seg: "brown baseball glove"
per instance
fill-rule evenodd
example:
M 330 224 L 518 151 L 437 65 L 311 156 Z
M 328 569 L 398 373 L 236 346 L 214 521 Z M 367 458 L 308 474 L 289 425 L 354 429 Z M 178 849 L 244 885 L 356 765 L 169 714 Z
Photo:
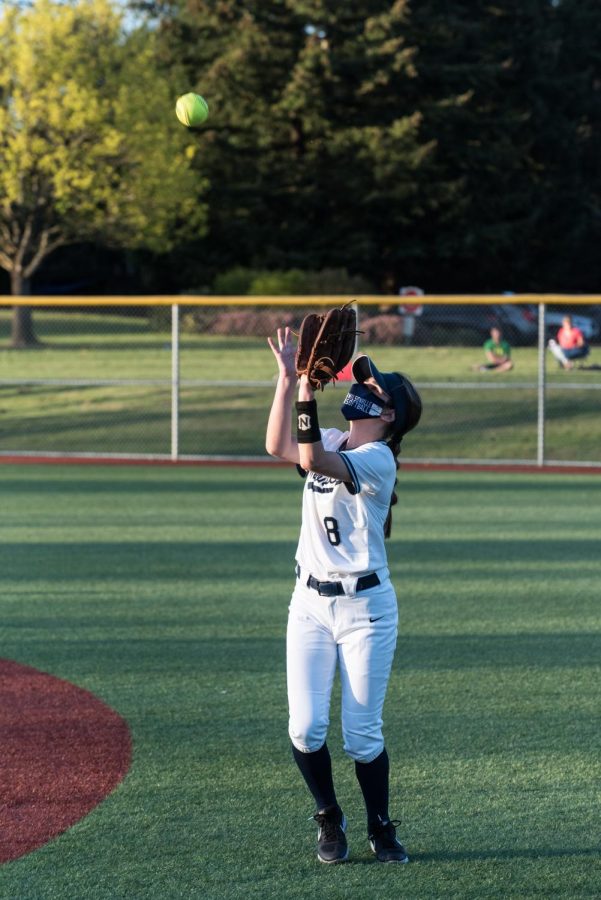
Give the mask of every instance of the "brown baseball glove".
M 347 304 L 340 308 L 334 308 L 323 314 L 309 313 L 302 321 L 298 337 L 295 365 L 298 376 L 306 374 L 313 389 L 323 389 L 325 385 L 336 378 L 339 372 L 348 364 L 354 353 L 357 330 L 356 312 Z

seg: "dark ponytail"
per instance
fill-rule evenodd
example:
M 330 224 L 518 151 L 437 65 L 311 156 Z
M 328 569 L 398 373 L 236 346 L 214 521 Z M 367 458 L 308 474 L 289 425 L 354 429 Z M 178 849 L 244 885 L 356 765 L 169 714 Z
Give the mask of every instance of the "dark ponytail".
M 391 406 L 395 413 L 394 418 L 384 439 L 393 455 L 397 471 L 401 467 L 398 459 L 401 449 L 401 442 L 404 435 L 416 427 L 420 420 L 422 412 L 422 402 L 419 394 L 407 376 L 397 373 L 391 373 L 383 376 L 387 391 L 391 396 Z M 384 528 L 385 539 L 391 536 L 392 507 L 398 502 L 396 492 L 393 488 L 388 512 Z M 394 488 L 399 480 L 395 478 Z
M 387 540 L 391 536 L 392 516 L 392 507 L 397 504 L 398 500 L 395 488 L 398 482 L 398 478 L 395 478 L 394 486 L 390 501 L 389 509 L 384 526 L 384 535 Z M 397 471 L 400 469 L 400 463 L 398 457 L 400 455 L 402 436 L 391 434 L 386 442 L 393 455 Z

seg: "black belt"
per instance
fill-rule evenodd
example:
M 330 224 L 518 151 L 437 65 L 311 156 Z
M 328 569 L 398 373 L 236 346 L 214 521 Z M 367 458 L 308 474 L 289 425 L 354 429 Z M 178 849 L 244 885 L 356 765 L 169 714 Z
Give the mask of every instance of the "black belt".
M 346 594 L 342 582 L 335 582 L 319 581 L 311 575 L 309 575 L 306 582 L 307 586 L 317 591 L 320 596 L 325 596 L 329 597 Z M 376 572 L 371 574 L 359 577 L 356 584 L 356 591 L 358 592 L 379 585 L 381 582 Z M 300 578 L 300 567 L 296 566 L 296 576 Z

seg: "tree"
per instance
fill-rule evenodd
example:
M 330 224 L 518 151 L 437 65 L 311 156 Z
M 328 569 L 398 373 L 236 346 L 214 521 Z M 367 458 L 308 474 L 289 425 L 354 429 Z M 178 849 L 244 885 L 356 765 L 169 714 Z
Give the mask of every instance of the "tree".
M 406 250 L 411 247 L 411 227 L 429 201 L 416 192 L 416 183 L 424 183 L 432 145 L 420 138 L 420 115 L 407 99 L 406 83 L 412 79 L 413 50 L 403 39 L 408 0 L 356 0 L 342 5 L 334 0 L 249 0 L 175 0 L 169 3 L 136 3 L 160 17 L 159 39 L 166 65 L 181 67 L 182 88 L 189 85 L 207 97 L 211 108 L 210 126 L 198 133 L 199 159 L 210 176 L 209 227 L 204 254 L 213 260 L 217 271 L 235 265 L 278 268 L 345 268 L 382 282 L 395 278 Z
M 191 170 L 195 147 L 173 116 L 174 96 L 168 80 L 157 75 L 155 36 L 143 27 L 128 34 L 123 29 L 121 16 L 107 0 L 83 0 L 60 3 L 55 0 L 40 0 L 31 8 L 8 8 L 0 16 L 0 266 L 10 273 L 12 295 L 27 295 L 29 280 L 45 258 L 62 246 L 88 240 L 128 248 L 145 247 L 158 252 L 168 251 L 184 234 L 203 234 L 207 215 L 201 198 L 207 182 Z M 13 319 L 12 345 L 18 347 L 35 344 L 30 308 L 16 307 Z
M 597 251 L 601 227 L 601 156 L 598 151 L 601 116 L 601 4 L 596 0 L 469 0 L 251 0 L 131 0 L 136 7 L 150 10 L 157 18 L 162 59 L 168 68 L 179 68 L 182 88 L 194 87 L 209 98 L 212 119 L 197 137 L 203 171 L 209 175 L 209 228 L 202 255 L 211 259 L 217 272 L 231 266 L 316 269 L 333 266 L 365 275 L 386 290 L 404 284 L 421 284 L 429 291 L 570 290 L 596 290 L 601 272 L 601 258 Z
M 601 260 L 598 250 L 601 237 L 601 36 L 601 5 L 595 0 L 556 0 L 551 7 L 547 40 L 542 57 L 547 77 L 543 80 L 538 102 L 533 110 L 533 124 L 536 135 L 534 151 L 541 176 L 539 180 L 536 225 L 531 248 L 531 263 L 538 278 L 532 289 L 550 289 L 569 292 L 597 292 L 601 278 Z
M 458 185 L 454 198 L 428 226 L 431 251 L 431 277 L 448 290 L 596 290 L 600 273 L 596 249 L 599 239 L 600 156 L 598 151 L 601 95 L 600 65 L 601 5 L 595 0 L 507 0 L 503 3 L 427 0 L 414 4 L 409 26 L 412 42 L 419 48 L 415 59 L 417 102 L 423 115 L 423 135 L 436 143 L 434 171 L 438 179 Z

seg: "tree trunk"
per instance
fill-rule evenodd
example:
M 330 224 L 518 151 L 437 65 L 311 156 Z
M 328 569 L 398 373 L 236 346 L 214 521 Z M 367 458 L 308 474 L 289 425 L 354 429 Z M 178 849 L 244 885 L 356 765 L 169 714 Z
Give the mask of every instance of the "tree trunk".
M 14 349 L 28 349 L 39 347 L 40 343 L 35 336 L 32 312 L 30 307 L 15 306 L 13 310 L 11 337 L 10 347 Z M 17 272 L 11 272 L 11 291 L 13 296 L 28 296 L 30 292 L 30 281 Z

